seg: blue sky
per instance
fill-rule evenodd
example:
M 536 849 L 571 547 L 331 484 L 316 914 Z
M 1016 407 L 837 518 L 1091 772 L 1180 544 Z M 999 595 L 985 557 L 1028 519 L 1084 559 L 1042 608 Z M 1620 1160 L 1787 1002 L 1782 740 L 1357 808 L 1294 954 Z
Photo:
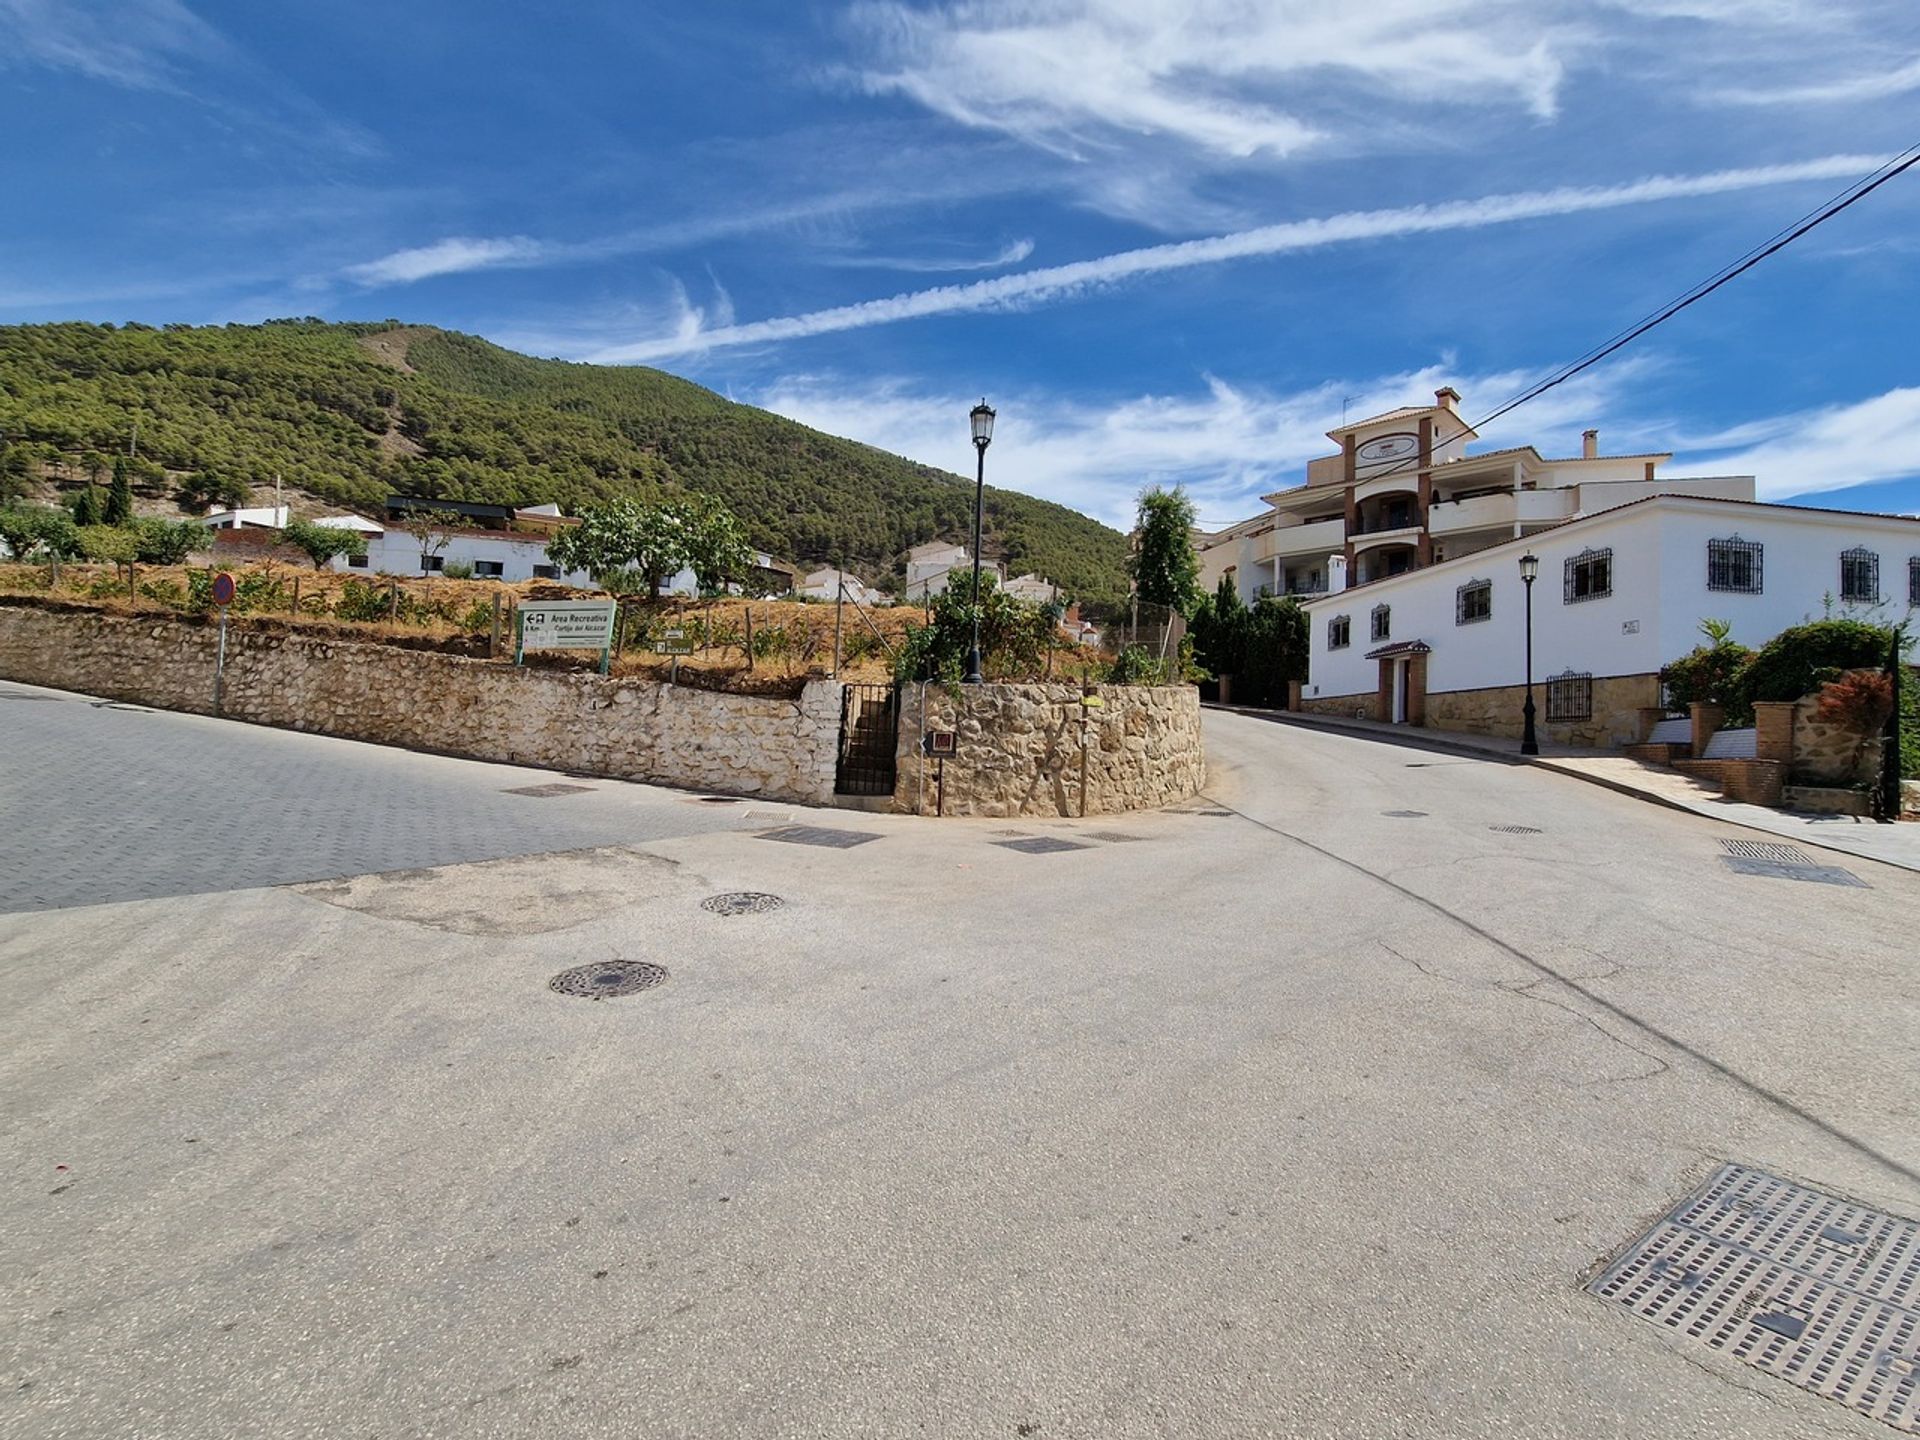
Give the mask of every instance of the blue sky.
M 1260 493 L 1295 482 L 1333 424 L 1457 385 L 1474 417 L 1652 309 L 1920 137 L 1920 7 L 1898 0 L 976 0 L 530 6 L 498 0 L 249 4 L 175 0 L 0 0 L 0 319 L 226 322 L 299 314 L 442 324 L 546 356 L 659 365 L 733 396 L 937 465 L 971 470 L 965 410 L 984 393 L 1001 410 L 989 477 L 1123 524 L 1143 483 L 1186 483 L 1210 523 L 1252 514 Z M 1602 367 L 1508 417 L 1484 439 L 1576 454 L 1579 430 L 1597 425 L 1608 451 L 1676 450 L 1672 473 L 1756 473 L 1763 496 L 1866 509 L 1920 510 L 1920 171 L 1912 172 Z

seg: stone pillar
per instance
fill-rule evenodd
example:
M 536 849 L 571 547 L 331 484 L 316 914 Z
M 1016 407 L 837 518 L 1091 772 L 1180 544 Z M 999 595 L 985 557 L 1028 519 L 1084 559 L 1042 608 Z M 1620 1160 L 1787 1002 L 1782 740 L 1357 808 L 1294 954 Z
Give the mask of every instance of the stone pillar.
M 1415 653 L 1408 659 L 1408 722 L 1411 726 L 1424 727 L 1426 722 L 1426 683 L 1428 655 Z
M 1382 659 L 1377 662 L 1379 671 L 1374 719 L 1383 724 L 1392 722 L 1392 688 L 1395 664 L 1389 659 Z
M 1754 703 L 1756 733 L 1756 759 L 1777 762 L 1790 769 L 1793 759 L 1794 715 L 1797 701 L 1776 701 Z
M 1691 746 L 1692 758 L 1697 759 L 1705 758 L 1708 745 L 1714 735 L 1724 725 L 1725 711 L 1723 706 L 1707 702 L 1693 702 L 1690 707 L 1691 723 Z
M 1662 706 L 1639 707 L 1637 712 L 1638 720 L 1635 743 L 1647 743 L 1656 725 L 1666 718 L 1666 710 Z

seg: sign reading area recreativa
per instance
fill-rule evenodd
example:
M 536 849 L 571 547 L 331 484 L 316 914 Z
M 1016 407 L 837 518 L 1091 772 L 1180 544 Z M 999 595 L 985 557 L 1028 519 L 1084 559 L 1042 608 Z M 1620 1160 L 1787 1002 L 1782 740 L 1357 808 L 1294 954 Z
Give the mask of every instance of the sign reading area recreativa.
M 517 611 L 519 647 L 522 651 L 568 649 L 605 651 L 611 643 L 615 618 L 615 601 L 534 602 L 521 605 Z

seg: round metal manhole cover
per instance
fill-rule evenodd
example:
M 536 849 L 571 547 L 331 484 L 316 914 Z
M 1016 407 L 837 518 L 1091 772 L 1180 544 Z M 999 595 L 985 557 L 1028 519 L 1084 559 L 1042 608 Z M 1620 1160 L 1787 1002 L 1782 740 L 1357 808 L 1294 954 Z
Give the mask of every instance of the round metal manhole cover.
M 1381 811 L 1383 816 L 1390 818 L 1426 818 L 1430 812 L 1407 809 Z
M 702 908 L 717 915 L 729 916 L 767 913 L 782 907 L 785 901 L 777 895 L 753 892 L 732 892 L 710 896 L 701 902 Z
M 647 962 L 608 960 L 564 970 L 549 980 L 549 988 L 559 994 L 597 1000 L 633 994 L 659 985 L 669 977 L 664 967 Z

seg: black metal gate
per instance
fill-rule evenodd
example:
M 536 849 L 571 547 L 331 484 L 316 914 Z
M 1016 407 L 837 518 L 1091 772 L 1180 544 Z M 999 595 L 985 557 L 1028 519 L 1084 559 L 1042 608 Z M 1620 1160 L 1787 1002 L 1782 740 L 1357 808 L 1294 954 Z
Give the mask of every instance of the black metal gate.
M 892 795 L 895 785 L 899 708 L 899 692 L 896 686 L 876 684 L 846 684 L 843 692 L 835 791 L 842 795 Z

